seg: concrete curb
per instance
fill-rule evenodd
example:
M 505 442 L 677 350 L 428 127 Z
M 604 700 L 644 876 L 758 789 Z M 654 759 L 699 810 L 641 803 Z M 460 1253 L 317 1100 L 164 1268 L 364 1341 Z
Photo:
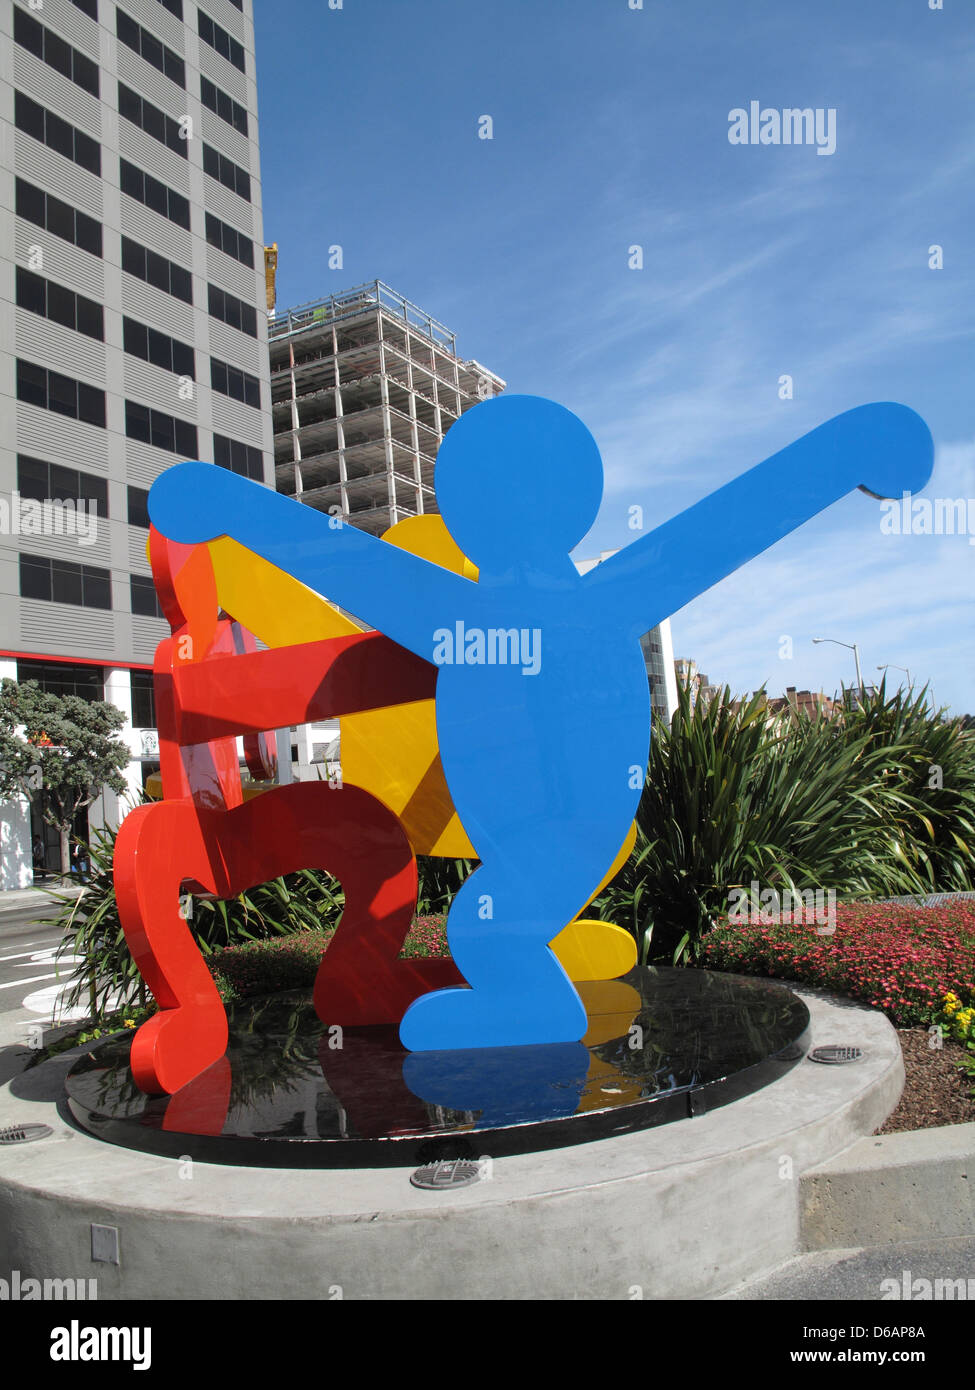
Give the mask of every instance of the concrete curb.
M 874 1246 L 906 1241 L 975 1236 L 975 1122 L 889 1135 L 864 1137 L 841 1155 L 804 1173 L 800 1185 L 800 1226 L 802 1246 L 807 1251 Z

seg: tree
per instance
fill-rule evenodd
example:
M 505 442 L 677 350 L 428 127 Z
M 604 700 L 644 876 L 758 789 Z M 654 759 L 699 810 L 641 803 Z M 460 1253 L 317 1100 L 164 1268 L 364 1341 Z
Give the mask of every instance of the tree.
M 17 682 L 6 677 L 0 684 L 0 795 L 1 799 L 40 792 L 39 807 L 42 818 L 59 832 L 61 873 L 68 874 L 70 866 L 69 836 L 78 810 L 91 804 L 105 785 L 120 794 L 128 788 L 122 773 L 131 754 L 117 734 L 126 721 L 123 712 L 109 702 L 90 702 L 74 695 L 60 696 L 43 690 L 36 681 Z

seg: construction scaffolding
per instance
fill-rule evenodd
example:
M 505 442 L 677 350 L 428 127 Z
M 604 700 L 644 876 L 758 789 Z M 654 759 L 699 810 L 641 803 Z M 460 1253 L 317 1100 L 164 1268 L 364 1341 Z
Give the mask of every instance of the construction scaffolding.
M 475 361 L 457 358 L 455 336 L 434 318 L 378 280 L 277 315 L 268 321 L 277 490 L 377 535 L 403 518 L 437 510 L 432 478 L 436 453 L 447 429 L 466 409 L 503 391 L 506 382 Z

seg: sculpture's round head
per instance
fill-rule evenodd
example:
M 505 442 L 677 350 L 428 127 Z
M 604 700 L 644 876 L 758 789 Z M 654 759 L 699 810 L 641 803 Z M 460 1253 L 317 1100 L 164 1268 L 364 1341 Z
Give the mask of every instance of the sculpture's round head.
M 438 452 L 435 474 L 437 500 L 446 525 L 464 554 L 486 572 L 501 572 L 519 561 L 533 561 L 543 568 L 564 559 L 592 527 L 601 501 L 603 479 L 602 464 L 596 443 L 584 424 L 569 410 L 545 398 L 523 395 L 503 395 L 473 407 L 450 428 Z

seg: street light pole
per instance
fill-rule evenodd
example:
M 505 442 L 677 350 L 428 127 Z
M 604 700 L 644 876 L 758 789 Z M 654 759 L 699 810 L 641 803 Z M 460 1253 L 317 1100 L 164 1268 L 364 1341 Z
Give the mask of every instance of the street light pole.
M 853 651 L 855 660 L 857 682 L 861 703 L 864 698 L 864 688 L 861 670 L 859 647 L 856 643 L 850 644 L 833 639 L 821 638 L 813 638 L 812 642 L 816 644 L 827 642 L 843 646 Z
M 903 671 L 907 676 L 909 689 L 913 690 L 913 682 L 911 678 L 911 674 L 909 668 L 904 668 L 892 663 L 882 665 L 878 665 L 876 669 L 883 671 L 887 669 L 897 669 Z

